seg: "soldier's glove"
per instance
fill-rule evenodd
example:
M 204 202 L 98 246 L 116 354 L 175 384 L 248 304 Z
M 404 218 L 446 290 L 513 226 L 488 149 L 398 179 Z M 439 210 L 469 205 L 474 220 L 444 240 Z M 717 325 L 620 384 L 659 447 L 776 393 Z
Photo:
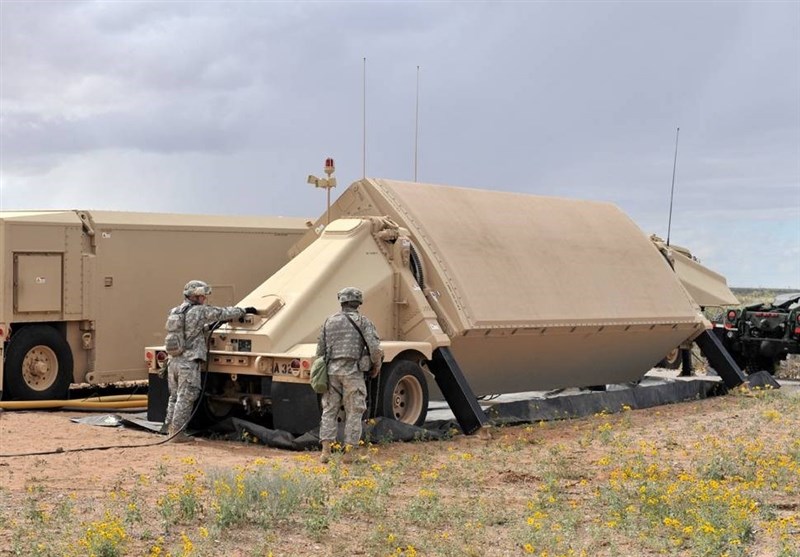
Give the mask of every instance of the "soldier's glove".
M 380 365 L 375 365 L 372 369 L 369 374 L 370 378 L 374 379 L 378 377 L 381 368 Z
M 258 310 L 254 307 L 250 306 L 252 307 L 248 307 L 244 308 L 244 310 L 246 314 L 258 314 Z

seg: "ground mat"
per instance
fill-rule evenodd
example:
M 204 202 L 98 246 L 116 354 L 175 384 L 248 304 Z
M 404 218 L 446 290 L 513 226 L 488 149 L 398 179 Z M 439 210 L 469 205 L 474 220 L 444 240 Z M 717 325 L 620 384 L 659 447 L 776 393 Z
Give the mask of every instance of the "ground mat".
M 685 401 L 702 399 L 723 394 L 728 391 L 720 381 L 694 378 L 688 381 L 667 381 L 614 390 L 536 398 L 492 404 L 485 409 L 489 425 L 498 426 L 583 417 L 603 412 L 615 413 L 625 409 L 641 409 Z M 204 431 L 192 433 L 224 439 L 257 443 L 276 448 L 299 451 L 319 449 L 320 444 L 318 427 L 299 436 L 286 431 L 272 429 L 240 418 L 229 418 Z M 452 419 L 427 422 L 422 428 L 385 418 L 376 418 L 365 423 L 363 437 L 366 442 L 379 443 L 439 440 L 460 432 L 458 423 Z M 157 432 L 161 423 L 147 421 L 142 414 L 116 414 L 76 419 L 72 421 L 101 426 L 131 426 Z M 769 385 L 772 378 L 758 377 L 752 382 Z M 341 423 L 338 438 L 342 438 Z
M 622 390 L 604 391 L 541 399 L 535 399 L 494 404 L 485 411 L 492 425 L 505 425 L 581 417 L 603 412 L 616 413 L 624 408 L 641 409 L 672 403 L 701 399 L 726 393 L 726 387 L 718 381 L 696 379 L 691 381 L 676 381 L 645 386 L 642 385 Z

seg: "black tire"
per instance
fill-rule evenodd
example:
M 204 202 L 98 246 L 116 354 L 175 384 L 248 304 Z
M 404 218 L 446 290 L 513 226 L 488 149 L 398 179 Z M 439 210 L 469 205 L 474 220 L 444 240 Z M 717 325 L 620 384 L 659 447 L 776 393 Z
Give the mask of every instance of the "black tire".
M 378 398 L 378 416 L 391 418 L 404 423 L 420 426 L 425 422 L 429 400 L 427 381 L 423 370 L 414 362 L 406 360 L 396 360 L 385 367 L 381 374 L 381 388 Z
M 682 362 L 681 349 L 675 348 L 668 353 L 655 367 L 669 369 L 678 369 L 682 367 Z
M 52 327 L 44 325 L 25 326 L 11 337 L 7 348 L 4 369 L 4 388 L 10 400 L 29 400 L 66 399 L 73 376 L 73 359 L 71 350 L 66 340 L 59 331 Z
M 198 429 L 204 429 L 222 421 L 232 415 L 237 408 L 232 404 L 224 403 L 211 400 L 207 393 L 224 393 L 224 386 L 218 384 L 218 380 L 225 376 L 217 376 L 205 372 L 201 372 L 201 386 L 205 387 L 196 401 L 190 421 L 190 427 Z
M 769 357 L 761 356 L 751 357 L 747 362 L 746 367 L 747 374 L 752 374 L 761 371 L 767 371 L 770 375 L 774 375 L 777 368 L 778 362 Z

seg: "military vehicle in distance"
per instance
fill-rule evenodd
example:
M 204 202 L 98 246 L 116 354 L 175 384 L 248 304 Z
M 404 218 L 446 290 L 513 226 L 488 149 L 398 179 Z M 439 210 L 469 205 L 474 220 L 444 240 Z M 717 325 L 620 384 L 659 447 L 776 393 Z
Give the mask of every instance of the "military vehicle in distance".
M 142 345 L 162 342 L 165 311 L 180 302 L 182 287 L 189 279 L 202 278 L 214 285 L 213 302 L 226 305 L 234 303 L 288 261 L 287 250 L 308 231 L 304 218 L 227 217 L 99 211 L 30 211 L 26 212 L 0 212 L 0 277 L 0 395 L 5 399 L 34 400 L 66 398 L 70 384 L 83 383 L 97 384 L 147 379 L 147 369 L 141 355 Z
M 330 224 L 321 221 L 291 250 L 295 257 L 238 303 L 258 308 L 260 313 L 223 326 L 212 335 L 203 404 L 206 416 L 219 419 L 237 407 L 251 414 L 270 414 L 275 428 L 302 434 L 319 423 L 318 399 L 308 384 L 320 324 L 338 309 L 336 292 L 347 285 L 364 290 L 363 312 L 374 322 L 381 336 L 385 364 L 371 401 L 371 415 L 390 417 L 414 425 L 425 420 L 430 392 L 438 387 L 458 417 L 463 407 L 480 414 L 475 397 L 482 395 L 637 381 L 672 348 L 691 341 L 711 328 L 684 285 L 707 291 L 707 275 L 688 273 L 680 278 L 657 247 L 627 216 L 613 204 L 378 179 L 363 179 L 349 186 L 330 208 Z M 152 377 L 161 365 L 158 346 L 145 349 Z
M 771 373 L 775 372 L 778 364 L 790 354 L 800 354 L 800 292 L 777 295 L 772 303 L 755 303 L 740 308 L 728 310 L 717 325 L 724 345 L 740 366 L 750 372 L 765 370 Z

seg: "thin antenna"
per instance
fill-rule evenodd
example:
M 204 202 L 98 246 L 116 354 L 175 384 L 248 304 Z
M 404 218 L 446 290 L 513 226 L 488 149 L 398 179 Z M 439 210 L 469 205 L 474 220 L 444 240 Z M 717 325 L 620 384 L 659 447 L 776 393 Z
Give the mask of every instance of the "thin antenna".
M 418 143 L 419 121 L 419 72 L 421 66 L 417 65 L 416 88 L 416 97 L 415 120 L 415 131 L 414 154 L 414 181 L 417 182 L 418 158 Z
M 676 170 L 678 147 L 678 143 L 680 127 L 677 127 L 676 136 L 673 169 L 672 181 L 670 199 L 669 217 L 668 226 L 667 238 L 666 245 L 669 246 L 670 244 L 670 240 L 671 224 L 673 208 L 674 191 Z
M 363 127 L 362 170 L 362 178 L 366 178 L 366 62 L 367 60 L 365 56 L 363 59 L 363 88 L 362 105 L 363 113 L 362 117 Z

